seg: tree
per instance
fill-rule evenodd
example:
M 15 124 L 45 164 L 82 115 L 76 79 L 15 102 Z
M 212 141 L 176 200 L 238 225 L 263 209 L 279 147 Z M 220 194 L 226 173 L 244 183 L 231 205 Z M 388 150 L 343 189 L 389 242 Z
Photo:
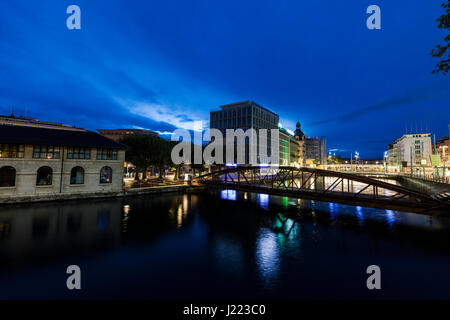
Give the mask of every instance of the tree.
M 120 142 L 127 146 L 126 157 L 126 161 L 134 164 L 139 172 L 143 172 L 143 179 L 147 178 L 146 177 L 147 168 L 152 165 L 160 169 L 159 170 L 161 179 L 162 168 L 171 164 L 170 154 L 173 143 L 156 136 L 149 135 L 135 134 L 136 135 L 126 136 L 121 139 Z
M 445 44 L 441 45 L 437 45 L 434 49 L 431 50 L 431 56 L 439 58 L 442 60 L 435 66 L 437 67 L 431 73 L 437 73 L 441 72 L 446 75 L 450 68 L 450 34 L 447 34 L 444 39 Z M 445 13 L 440 16 L 436 21 L 439 29 L 445 30 L 450 28 L 450 0 L 447 0 L 447 3 L 442 3 L 441 6 L 445 9 Z

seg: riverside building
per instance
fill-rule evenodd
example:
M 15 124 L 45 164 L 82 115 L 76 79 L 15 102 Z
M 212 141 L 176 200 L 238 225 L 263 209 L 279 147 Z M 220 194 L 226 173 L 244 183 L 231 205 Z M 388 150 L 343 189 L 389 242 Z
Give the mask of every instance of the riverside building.
M 3 121 L 0 125 L 0 203 L 13 202 L 22 200 L 35 201 L 48 199 L 71 198 L 100 195 L 121 192 L 123 188 L 123 175 L 125 155 L 125 147 L 121 144 L 88 130 L 47 122 L 40 122 L 35 119 L 17 118 L 11 117 L 2 117 Z

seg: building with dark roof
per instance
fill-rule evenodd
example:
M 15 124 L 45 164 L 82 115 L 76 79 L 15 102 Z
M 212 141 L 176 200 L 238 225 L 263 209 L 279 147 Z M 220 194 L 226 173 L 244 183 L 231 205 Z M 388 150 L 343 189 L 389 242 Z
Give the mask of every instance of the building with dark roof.
M 115 141 L 119 141 L 122 137 L 138 134 L 143 135 L 149 135 L 156 136 L 159 134 L 157 133 L 149 130 L 143 129 L 97 129 L 97 130 L 101 135 L 106 137 Z
M 102 194 L 113 193 L 122 191 L 125 154 L 125 146 L 92 131 L 39 121 L 26 121 L 22 123 L 11 118 L 11 122 L 0 124 L 0 203 L 13 202 L 23 200 L 35 200 L 77 195 L 82 194 Z

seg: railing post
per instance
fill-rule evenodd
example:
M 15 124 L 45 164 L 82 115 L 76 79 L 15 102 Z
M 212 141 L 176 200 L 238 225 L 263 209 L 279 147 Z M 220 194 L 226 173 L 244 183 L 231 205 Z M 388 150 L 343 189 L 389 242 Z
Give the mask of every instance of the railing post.
M 294 169 L 291 169 L 292 179 L 291 184 L 292 182 L 292 189 L 294 189 Z

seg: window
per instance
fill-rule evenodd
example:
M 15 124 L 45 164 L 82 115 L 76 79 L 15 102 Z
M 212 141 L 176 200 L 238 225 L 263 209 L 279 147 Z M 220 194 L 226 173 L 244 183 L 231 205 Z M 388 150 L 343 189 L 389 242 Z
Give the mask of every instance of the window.
M 0 144 L 0 158 L 24 158 L 24 145 L 16 145 L 4 144 Z
M 34 146 L 33 151 L 33 158 L 50 159 L 59 159 L 60 157 L 60 149 L 59 147 L 51 146 Z
M 117 150 L 109 149 L 97 149 L 97 160 L 117 160 L 117 154 L 118 156 Z
M 112 170 L 110 167 L 106 166 L 102 168 L 101 167 L 100 174 L 100 183 L 103 184 L 112 183 Z
M 53 171 L 50 167 L 46 166 L 42 166 L 44 167 L 39 168 L 37 172 L 37 176 L 36 185 L 39 186 L 52 185 L 52 175 Z
M 9 166 L 5 166 L 1 168 L 0 169 L 0 187 L 15 187 L 16 171 L 13 167 Z
M 68 148 L 67 153 L 67 159 L 90 159 L 91 157 L 91 150 L 88 148 Z
M 78 167 L 74 167 L 71 171 L 70 184 L 84 184 L 84 170 L 82 167 L 76 166 Z

